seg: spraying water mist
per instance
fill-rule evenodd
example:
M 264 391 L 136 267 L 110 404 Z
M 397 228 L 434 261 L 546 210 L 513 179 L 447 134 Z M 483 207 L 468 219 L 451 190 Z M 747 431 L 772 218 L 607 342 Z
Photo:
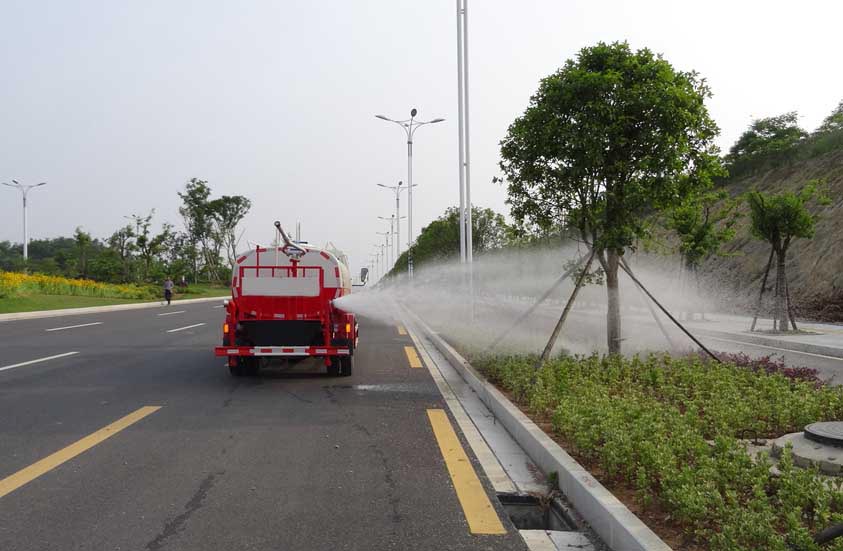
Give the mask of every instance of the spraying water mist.
M 417 268 L 413 284 L 404 280 L 380 283 L 375 287 L 339 299 L 337 306 L 363 316 L 384 322 L 392 321 L 393 309 L 388 306 L 391 301 L 401 302 L 421 316 L 438 332 L 477 350 L 540 354 L 545 345 L 576 283 L 570 277 L 554 287 L 563 273 L 581 271 L 574 265 L 588 253 L 584 246 L 571 245 L 555 249 L 519 249 L 487 254 L 475 261 L 473 269 L 474 297 L 469 290 L 469 276 L 466 266 L 452 261 Z M 625 353 L 661 350 L 686 350 L 694 347 L 693 343 L 661 313 L 657 313 L 640 290 L 627 276 L 621 279 L 622 321 L 622 348 Z M 606 293 L 600 271 L 593 268 L 578 296 L 553 351 L 584 354 L 606 351 Z M 699 287 L 682 282 L 679 258 L 639 254 L 626 255 L 626 260 L 638 279 L 674 314 L 711 311 L 712 300 Z M 513 328 L 512 324 L 551 288 L 548 298 Z

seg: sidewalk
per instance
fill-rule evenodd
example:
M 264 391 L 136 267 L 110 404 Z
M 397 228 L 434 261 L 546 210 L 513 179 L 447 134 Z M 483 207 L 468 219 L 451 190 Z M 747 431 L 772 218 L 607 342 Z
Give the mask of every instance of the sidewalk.
M 752 321 L 752 317 L 721 314 L 707 314 L 706 321 L 696 320 L 682 322 L 692 333 L 712 336 L 729 337 L 735 340 L 798 351 L 843 358 L 843 325 L 821 323 L 797 322 L 797 328 L 810 334 L 777 335 L 763 332 L 771 330 L 772 324 L 771 319 L 759 319 L 754 332 L 749 331 Z

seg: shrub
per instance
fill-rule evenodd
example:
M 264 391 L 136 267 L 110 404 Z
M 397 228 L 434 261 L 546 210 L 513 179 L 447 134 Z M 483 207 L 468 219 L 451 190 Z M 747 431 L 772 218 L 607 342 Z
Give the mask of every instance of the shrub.
M 568 444 L 572 452 L 591 465 L 598 466 L 608 480 L 632 488 L 644 506 L 656 503 L 681 525 L 688 537 L 714 551 L 787 550 L 792 543 L 800 549 L 819 550 L 809 536 L 843 517 L 843 503 L 838 484 L 826 484 L 813 471 L 794 468 L 788 451 L 783 454 L 778 478 L 771 474 L 767 455 L 751 458 L 741 437 L 743 429 L 754 429 L 760 436 L 773 437 L 802 429 L 809 422 L 843 417 L 843 390 L 795 376 L 770 357 L 756 363 L 739 354 L 724 364 L 707 363 L 696 357 L 676 358 L 654 355 L 645 358 L 591 357 L 562 357 L 546 363 L 538 372 L 533 369 L 535 358 L 520 356 L 479 356 L 471 359 L 476 367 L 513 395 L 530 412 L 551 420 L 552 430 Z M 843 542 L 830 548 L 843 550 Z

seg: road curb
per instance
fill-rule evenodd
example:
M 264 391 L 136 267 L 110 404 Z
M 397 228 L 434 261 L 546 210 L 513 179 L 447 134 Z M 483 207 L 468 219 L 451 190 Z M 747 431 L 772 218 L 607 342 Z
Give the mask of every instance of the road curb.
M 793 351 L 830 356 L 837 358 L 843 359 L 843 348 L 832 347 L 828 346 L 804 343 L 794 341 L 762 336 L 753 335 L 742 332 L 736 333 L 704 329 L 695 329 L 692 331 L 696 334 L 712 337 L 736 340 L 741 340 L 749 343 L 774 347 Z
M 126 310 L 145 309 L 149 308 L 162 307 L 162 301 L 151 302 L 113 305 L 93 307 L 72 308 L 57 310 L 25 312 L 5 314 L 0 314 L 0 322 L 35 319 L 90 314 Z M 216 301 L 222 301 L 228 297 L 203 297 L 205 298 L 187 299 L 173 301 L 171 307 L 182 304 L 187 304 Z
M 487 381 L 459 353 L 412 312 L 407 310 L 436 347 L 459 373 L 532 460 L 546 473 L 558 472 L 559 487 L 575 508 L 610 548 L 616 551 L 671 551 L 670 547 L 661 539 L 585 469 L 537 426 L 526 415 L 495 387 Z

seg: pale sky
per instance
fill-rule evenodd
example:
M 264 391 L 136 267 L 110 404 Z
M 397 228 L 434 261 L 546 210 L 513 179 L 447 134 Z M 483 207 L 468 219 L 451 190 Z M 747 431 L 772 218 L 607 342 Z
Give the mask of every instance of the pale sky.
M 127 221 L 122 216 L 156 210 L 156 220 L 180 224 L 177 192 L 191 176 L 206 179 L 216 194 L 243 194 L 253 201 L 242 242 L 269 242 L 276 218 L 291 230 L 301 221 L 304 239 L 320 245 L 329 239 L 349 254 L 353 271 L 366 264 L 387 225 L 376 218 L 393 214 L 394 195 L 375 186 L 406 181 L 406 143 L 400 128 L 374 118 L 375 113 L 403 119 L 414 106 L 422 119 L 442 117 L 448 121 L 419 129 L 415 143 L 414 233 L 458 201 L 455 0 L 192 1 L 76 1 L 0 0 L 0 181 L 49 182 L 30 196 L 30 238 L 69 236 L 77 225 L 103 239 Z M 633 48 L 649 47 L 681 70 L 695 70 L 708 80 L 715 95 L 707 105 L 722 131 L 718 144 L 726 151 L 752 119 L 798 110 L 802 126 L 812 131 L 843 97 L 840 36 L 843 3 L 832 0 L 779 1 L 573 0 L 471 0 L 469 6 L 472 195 L 475 204 L 506 213 L 504 189 L 490 180 L 498 174 L 498 145 L 511 121 L 524 111 L 541 78 L 552 73 L 581 48 L 602 41 L 628 40 Z M 0 240 L 22 241 L 20 196 L 4 186 L 0 190 Z

